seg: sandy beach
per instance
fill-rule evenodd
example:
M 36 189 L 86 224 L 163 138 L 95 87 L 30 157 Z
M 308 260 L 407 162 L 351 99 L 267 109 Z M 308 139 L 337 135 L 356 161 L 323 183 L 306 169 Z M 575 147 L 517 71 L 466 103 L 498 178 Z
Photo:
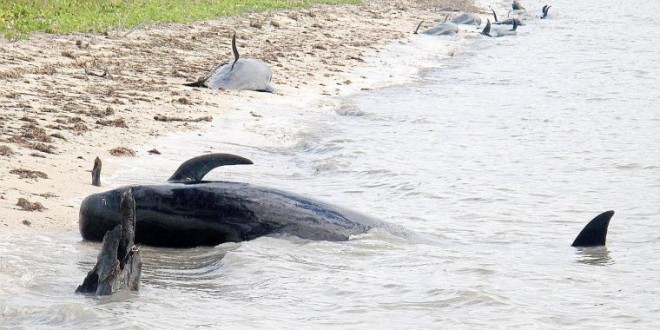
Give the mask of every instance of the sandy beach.
M 109 188 L 91 186 L 91 170 L 95 158 L 128 157 L 133 145 L 143 145 L 152 139 L 171 133 L 204 129 L 213 118 L 219 118 L 231 111 L 252 111 L 235 106 L 235 100 L 275 97 L 298 102 L 303 94 L 308 99 L 340 94 L 347 85 L 352 90 L 375 88 L 380 83 L 370 77 L 358 76 L 353 72 L 368 65 L 364 58 L 378 53 L 382 47 L 395 40 L 404 40 L 421 20 L 431 22 L 443 19 L 436 9 L 446 6 L 472 10 L 471 1 L 425 2 L 407 1 L 369 1 L 359 6 L 316 6 L 309 9 L 259 13 L 189 24 L 154 25 L 133 30 L 113 31 L 106 34 L 34 35 L 28 40 L 16 41 L 0 40 L 0 156 L 0 228 L 33 232 L 77 232 L 78 202 L 82 197 Z M 216 64 L 231 58 L 230 38 L 235 32 L 238 39 L 238 47 L 242 57 L 263 59 L 271 66 L 276 94 L 186 88 L 183 83 L 195 81 Z M 101 178 L 118 169 L 105 160 Z M 115 148 L 125 148 L 122 153 Z

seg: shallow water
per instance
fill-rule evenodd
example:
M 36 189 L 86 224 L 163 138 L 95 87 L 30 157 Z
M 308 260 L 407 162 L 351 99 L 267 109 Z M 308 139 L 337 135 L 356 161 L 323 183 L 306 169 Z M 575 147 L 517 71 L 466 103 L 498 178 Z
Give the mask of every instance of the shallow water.
M 165 181 L 182 160 L 208 151 L 236 153 L 252 159 L 256 165 L 228 167 L 213 171 L 209 177 L 252 182 L 298 192 L 357 210 L 410 229 L 432 238 L 420 243 L 377 230 L 345 242 L 320 242 L 267 237 L 244 243 L 184 250 L 143 248 L 144 270 L 141 292 L 95 299 L 72 295 L 95 260 L 99 244 L 81 242 L 79 236 L 25 238 L 0 232 L 0 327 L 17 328 L 169 328 L 173 327 L 282 328 L 515 328 L 660 328 L 657 279 L 660 230 L 660 115 L 656 107 L 660 96 L 660 47 L 660 1 L 636 2 L 636 8 L 615 0 L 574 2 L 555 0 L 548 20 L 531 20 L 515 37 L 452 39 L 443 42 L 461 45 L 453 58 L 428 45 L 435 37 L 414 36 L 407 45 L 392 45 L 383 57 L 405 57 L 419 47 L 428 52 L 414 83 L 366 92 L 294 108 L 275 96 L 250 102 L 259 118 L 241 111 L 216 121 L 209 132 L 179 135 L 155 141 L 163 155 L 125 161 L 134 168 L 108 179 L 114 185 Z M 606 247 L 580 250 L 569 246 L 581 228 L 599 212 L 616 209 Z M 527 9 L 543 6 L 527 1 Z

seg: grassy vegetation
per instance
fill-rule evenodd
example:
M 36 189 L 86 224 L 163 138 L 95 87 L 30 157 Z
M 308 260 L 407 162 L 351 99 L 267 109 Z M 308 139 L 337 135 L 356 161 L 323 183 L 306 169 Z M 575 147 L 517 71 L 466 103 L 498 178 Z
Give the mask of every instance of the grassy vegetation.
M 101 32 L 119 28 L 129 29 L 143 23 L 166 22 L 189 22 L 223 16 L 228 16 L 242 13 L 276 9 L 309 7 L 314 4 L 352 4 L 361 3 L 361 0 L 0 0 L 0 35 L 11 39 L 25 37 L 36 31 L 59 34 L 73 32 L 85 32 L 92 31 Z

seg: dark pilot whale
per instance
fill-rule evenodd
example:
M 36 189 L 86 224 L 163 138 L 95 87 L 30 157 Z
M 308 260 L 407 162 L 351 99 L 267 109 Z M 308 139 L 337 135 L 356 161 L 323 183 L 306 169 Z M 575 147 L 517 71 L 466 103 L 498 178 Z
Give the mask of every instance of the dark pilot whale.
M 131 186 L 136 205 L 136 242 L 148 245 L 170 247 L 185 247 L 217 245 L 226 242 L 236 242 L 250 240 L 261 236 L 283 234 L 314 240 L 347 240 L 352 235 L 362 234 L 373 228 L 383 228 L 394 234 L 407 237 L 406 231 L 394 225 L 375 220 L 359 213 L 285 191 L 238 182 L 216 181 L 202 181 L 203 177 L 214 168 L 226 165 L 253 164 L 249 159 L 229 154 L 209 154 L 188 160 L 181 165 L 165 184 Z M 82 202 L 79 215 L 79 227 L 81 235 L 85 240 L 101 241 L 106 232 L 120 223 L 119 204 L 124 187 L 88 196 Z
M 590 221 L 577 236 L 572 244 L 575 247 L 589 247 L 602 246 L 606 244 L 606 239 L 609 223 L 615 212 L 611 210 L 602 213 Z

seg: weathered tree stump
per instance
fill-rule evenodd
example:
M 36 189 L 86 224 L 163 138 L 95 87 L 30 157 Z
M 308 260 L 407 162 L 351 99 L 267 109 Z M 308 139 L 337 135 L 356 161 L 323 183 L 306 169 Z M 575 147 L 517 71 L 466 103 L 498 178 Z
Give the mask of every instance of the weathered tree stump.
M 102 167 L 102 163 L 99 157 L 96 157 L 93 167 L 92 172 L 92 185 L 100 187 L 101 185 L 100 176 Z
M 109 295 L 126 288 L 132 291 L 138 291 L 142 264 L 139 252 L 139 246 L 134 245 L 136 217 L 135 201 L 132 194 L 132 189 L 128 188 L 122 195 L 120 204 L 121 224 L 106 233 L 103 239 L 102 248 L 97 258 L 97 264 L 87 275 L 82 284 L 76 289 L 76 293 L 99 295 Z

